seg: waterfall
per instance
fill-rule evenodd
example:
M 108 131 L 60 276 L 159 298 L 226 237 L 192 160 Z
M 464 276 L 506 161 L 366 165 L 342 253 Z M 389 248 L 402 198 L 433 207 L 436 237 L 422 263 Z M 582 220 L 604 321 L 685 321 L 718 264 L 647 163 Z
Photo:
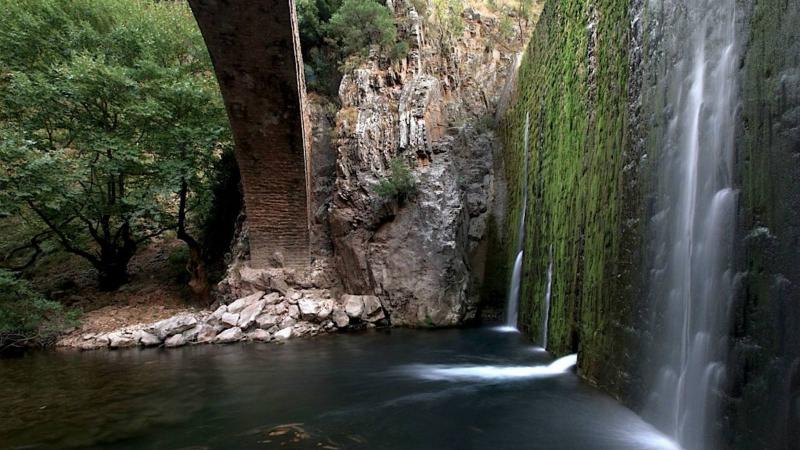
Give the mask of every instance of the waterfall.
M 521 286 L 525 225 L 528 195 L 528 164 L 530 115 L 528 111 L 526 115 L 524 133 L 524 170 L 522 175 L 523 183 L 522 207 L 521 212 L 517 240 L 518 244 L 517 249 L 517 254 L 514 265 L 507 298 L 506 319 L 506 327 L 516 329 L 518 324 L 518 317 L 519 299 Z
M 549 257 L 546 281 L 546 286 L 542 322 L 542 335 L 541 340 L 543 349 L 547 349 L 548 341 L 548 329 L 550 310 L 550 303 L 552 287 L 553 265 L 553 247 L 551 244 L 549 251 Z
M 732 256 L 737 196 L 733 181 L 737 49 L 735 0 L 664 0 L 655 8 L 662 11 L 664 63 L 655 91 L 663 94 L 663 128 L 658 138 L 656 214 L 650 219 L 650 296 L 655 314 L 650 327 L 654 342 L 649 354 L 654 371 L 653 388 L 644 415 L 688 449 L 708 449 L 716 446 L 714 419 L 720 417 L 718 390 L 724 381 L 730 303 L 732 298 Z

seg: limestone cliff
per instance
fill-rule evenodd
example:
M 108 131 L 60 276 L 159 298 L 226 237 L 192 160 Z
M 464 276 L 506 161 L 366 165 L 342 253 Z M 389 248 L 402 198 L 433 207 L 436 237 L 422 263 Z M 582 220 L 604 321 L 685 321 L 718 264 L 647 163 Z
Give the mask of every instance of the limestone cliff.
M 488 205 L 492 202 L 495 181 L 491 170 L 496 141 L 493 129 L 495 111 L 514 57 L 514 49 L 495 49 L 498 22 L 493 16 L 470 9 L 463 13 L 464 30 L 445 45 L 441 40 L 427 37 L 428 23 L 408 1 L 390 5 L 403 25 L 399 33 L 411 44 L 408 58 L 393 64 L 374 52 L 367 63 L 344 76 L 339 91 L 341 106 L 336 119 L 336 179 L 329 213 L 334 259 L 345 291 L 352 294 L 374 294 L 380 297 L 393 325 L 416 326 L 444 326 L 462 323 L 476 316 L 478 296 L 475 282 L 481 275 L 470 260 L 485 235 Z M 388 175 L 391 162 L 398 158 L 410 167 L 416 183 L 416 194 L 403 203 L 379 197 L 374 188 L 380 179 Z M 514 44 L 518 50 L 525 39 L 516 39 Z

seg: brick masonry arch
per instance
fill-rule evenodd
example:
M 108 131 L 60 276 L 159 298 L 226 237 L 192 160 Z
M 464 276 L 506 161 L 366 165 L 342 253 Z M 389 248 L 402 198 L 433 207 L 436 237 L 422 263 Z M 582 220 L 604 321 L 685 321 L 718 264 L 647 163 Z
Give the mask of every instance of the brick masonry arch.
M 308 119 L 303 106 L 305 93 L 302 58 L 300 51 L 294 0 L 188 0 L 208 48 L 224 100 L 234 136 L 236 157 L 241 173 L 249 234 L 251 265 L 258 268 L 280 266 L 300 268 L 309 265 L 310 184 Z

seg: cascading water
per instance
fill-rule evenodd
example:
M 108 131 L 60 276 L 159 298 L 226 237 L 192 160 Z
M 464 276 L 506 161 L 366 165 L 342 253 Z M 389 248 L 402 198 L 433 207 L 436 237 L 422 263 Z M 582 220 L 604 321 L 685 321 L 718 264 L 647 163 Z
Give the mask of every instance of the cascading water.
M 518 250 L 513 269 L 508 295 L 506 313 L 506 327 L 516 329 L 518 322 L 518 312 L 521 284 L 524 242 L 525 222 L 527 206 L 528 184 L 528 158 L 530 114 L 526 113 L 524 133 L 524 168 L 523 177 L 523 198 L 518 235 Z
M 662 11 L 664 69 L 654 90 L 663 94 L 664 129 L 659 138 L 657 212 L 650 221 L 651 235 L 650 293 L 655 313 L 651 327 L 654 344 L 649 353 L 654 367 L 654 387 L 644 415 L 665 432 L 672 434 L 685 448 L 707 449 L 716 447 L 714 419 L 720 417 L 718 391 L 723 382 L 733 274 L 731 265 L 737 192 L 733 189 L 734 135 L 736 101 L 736 70 L 737 58 L 735 0 L 664 0 L 651 2 L 652 9 Z
M 552 288 L 553 264 L 553 247 L 551 244 L 549 251 L 549 257 L 546 282 L 546 289 L 545 293 L 543 314 L 542 321 L 542 336 L 541 340 L 543 349 L 547 349 L 548 341 L 548 329 L 550 310 L 550 304 Z

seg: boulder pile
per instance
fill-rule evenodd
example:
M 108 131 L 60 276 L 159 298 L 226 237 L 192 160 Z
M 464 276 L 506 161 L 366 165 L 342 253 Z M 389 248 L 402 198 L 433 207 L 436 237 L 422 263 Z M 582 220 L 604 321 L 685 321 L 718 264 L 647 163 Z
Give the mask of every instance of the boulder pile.
M 152 324 L 134 325 L 107 333 L 83 335 L 78 347 L 84 349 L 164 346 L 177 347 L 189 344 L 211 343 L 224 344 L 242 341 L 283 341 L 294 337 L 307 336 L 344 329 L 388 325 L 388 320 L 379 297 L 371 295 L 343 295 L 337 300 L 331 298 L 328 290 L 310 290 L 302 291 L 289 288 L 271 292 L 259 291 L 235 300 L 228 304 L 222 304 L 212 311 L 184 312 Z

